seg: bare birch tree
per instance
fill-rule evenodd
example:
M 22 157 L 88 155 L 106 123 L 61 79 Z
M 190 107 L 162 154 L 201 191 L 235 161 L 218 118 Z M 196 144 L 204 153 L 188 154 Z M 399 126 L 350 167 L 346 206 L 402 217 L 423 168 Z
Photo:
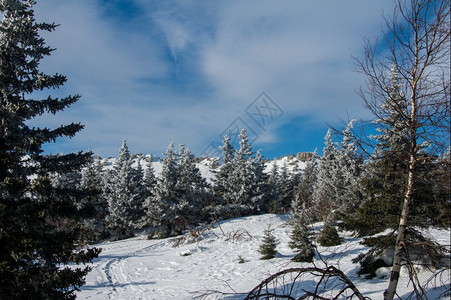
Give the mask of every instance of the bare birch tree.
M 405 230 L 408 223 L 409 207 L 417 183 L 416 170 L 418 163 L 427 156 L 421 155 L 425 150 L 434 153 L 444 152 L 449 147 L 450 119 L 450 5 L 448 0 L 395 0 L 395 4 L 393 14 L 385 17 L 385 28 L 381 39 L 372 44 L 368 39 L 365 45 L 363 59 L 357 59 L 357 70 L 366 77 L 366 88 L 359 91 L 367 108 L 371 111 L 376 118 L 381 119 L 393 109 L 404 116 L 401 121 L 407 130 L 407 141 L 406 154 L 409 159 L 408 164 L 406 190 L 399 224 L 392 271 L 388 288 L 384 294 L 384 299 L 394 299 L 400 273 L 402 255 L 405 250 Z M 390 80 L 389 71 L 393 67 L 399 76 L 402 92 L 409 102 L 407 107 L 396 107 L 386 108 L 386 99 L 390 97 Z

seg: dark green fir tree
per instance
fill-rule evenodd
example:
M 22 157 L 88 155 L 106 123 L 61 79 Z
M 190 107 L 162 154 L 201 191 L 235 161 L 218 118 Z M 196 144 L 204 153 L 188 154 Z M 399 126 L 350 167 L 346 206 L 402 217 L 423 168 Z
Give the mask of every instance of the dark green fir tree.
M 74 205 L 87 195 L 83 191 L 72 185 L 54 185 L 52 178 L 79 171 L 90 159 L 91 153 L 51 155 L 43 155 L 42 145 L 62 137 L 72 137 L 84 127 L 80 124 L 63 125 L 54 129 L 29 127 L 27 121 L 44 114 L 54 114 L 68 107 L 79 99 L 78 95 L 60 99 L 49 96 L 43 99 L 33 99 L 37 91 L 44 92 L 62 86 L 67 79 L 61 74 L 49 75 L 43 73 L 38 69 L 41 59 L 51 54 L 53 49 L 45 45 L 44 39 L 39 36 L 41 31 L 53 31 L 58 25 L 36 22 L 33 9 L 34 0 L 0 0 L 0 133 L 0 299 L 74 299 L 76 290 L 85 283 L 84 278 L 89 271 L 89 267 L 74 267 L 74 263 L 79 264 L 91 262 L 98 254 L 99 250 L 94 248 L 79 247 L 77 243 L 83 210 Z
M 320 246 L 329 247 L 333 246 L 340 245 L 342 241 L 339 235 L 334 223 L 335 223 L 333 216 L 333 214 L 331 214 L 326 220 L 324 223 L 324 226 L 320 233 L 320 234 L 317 240 Z
M 306 211 L 299 207 L 296 207 L 293 211 L 290 222 L 292 226 L 292 231 L 290 235 L 289 247 L 295 251 L 296 253 L 292 260 L 296 262 L 312 262 L 314 257 L 314 248 L 313 244 L 311 240 L 311 231 L 309 227 L 308 228 L 309 223 L 305 212 Z
M 276 249 L 278 244 L 278 242 L 276 238 L 272 232 L 274 231 L 268 225 L 268 229 L 264 230 L 264 235 L 262 240 L 262 244 L 260 246 L 258 251 L 262 255 L 261 260 L 271 259 L 275 257 L 277 253 Z

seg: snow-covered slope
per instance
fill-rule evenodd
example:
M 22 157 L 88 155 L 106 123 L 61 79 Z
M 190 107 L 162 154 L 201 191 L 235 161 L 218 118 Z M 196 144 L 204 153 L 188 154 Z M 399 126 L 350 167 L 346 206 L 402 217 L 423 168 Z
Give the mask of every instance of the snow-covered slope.
M 191 243 L 179 237 L 160 240 L 147 240 L 142 236 L 120 241 L 99 244 L 103 251 L 93 264 L 93 270 L 88 274 L 86 284 L 78 294 L 78 299 L 190 299 L 195 296 L 210 294 L 206 299 L 218 299 L 226 296 L 216 293 L 208 294 L 213 291 L 226 293 L 239 293 L 248 292 L 271 274 L 291 267 L 312 266 L 312 264 L 295 263 L 290 260 L 294 255 L 288 244 L 290 228 L 286 223 L 287 216 L 267 214 L 223 221 L 220 225 L 201 232 L 197 241 Z M 366 280 L 357 276 L 358 266 L 350 261 L 366 249 L 358 239 L 345 232 L 340 235 L 345 238 L 342 245 L 328 248 L 320 247 L 318 249 L 324 259 L 330 264 L 339 268 L 352 280 L 363 294 L 373 299 L 381 299 L 387 284 L 387 278 L 376 278 L 372 280 Z M 270 260 L 260 260 L 258 250 L 264 231 L 269 226 L 274 229 L 274 233 L 280 242 L 277 257 Z M 443 230 L 430 230 L 430 234 L 443 244 L 450 245 L 450 232 Z M 404 275 L 399 284 L 398 294 L 405 298 L 412 290 Z M 423 283 L 432 273 L 423 269 L 420 273 L 420 279 Z M 432 289 L 429 293 L 429 299 L 436 299 L 440 292 Z M 306 288 L 314 286 L 313 277 L 305 281 Z M 324 263 L 316 256 L 314 264 L 319 267 L 323 267 Z M 226 299 L 243 299 L 243 294 L 234 296 L 228 295 Z M 389 274 L 387 269 L 378 273 L 382 276 Z M 322 224 L 314 224 L 314 228 L 317 232 Z M 449 273 L 444 277 L 449 287 Z

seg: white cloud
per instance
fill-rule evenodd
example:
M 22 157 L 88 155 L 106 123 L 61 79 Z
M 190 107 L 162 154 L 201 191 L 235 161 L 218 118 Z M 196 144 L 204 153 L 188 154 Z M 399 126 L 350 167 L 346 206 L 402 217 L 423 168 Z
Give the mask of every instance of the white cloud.
M 117 18 L 97 0 L 83 0 L 71 1 L 48 0 L 37 2 L 36 19 L 62 24 L 55 32 L 45 35 L 46 41 L 58 49 L 42 64 L 46 72 L 59 72 L 67 75 L 69 81 L 63 93 L 81 93 L 81 102 L 62 114 L 50 120 L 51 124 L 81 121 L 87 128 L 72 141 L 66 143 L 76 149 L 91 149 L 101 155 L 115 155 L 123 138 L 127 139 L 132 151 L 158 153 L 164 150 L 171 139 L 177 143 L 184 142 L 195 152 L 199 152 L 222 132 L 262 91 L 266 91 L 285 112 L 286 121 L 297 115 L 314 115 L 316 119 L 329 122 L 339 116 L 344 118 L 347 111 L 353 116 L 362 113 L 361 101 L 353 91 L 361 84 L 361 77 L 353 72 L 352 55 L 358 55 L 363 47 L 363 36 L 379 34 L 382 9 L 392 5 L 390 0 L 376 1 L 349 0 L 345 1 L 163 1 L 134 0 L 135 5 L 141 9 L 139 17 L 132 16 L 126 22 Z M 277 132 L 271 131 L 261 136 L 261 142 L 277 142 Z

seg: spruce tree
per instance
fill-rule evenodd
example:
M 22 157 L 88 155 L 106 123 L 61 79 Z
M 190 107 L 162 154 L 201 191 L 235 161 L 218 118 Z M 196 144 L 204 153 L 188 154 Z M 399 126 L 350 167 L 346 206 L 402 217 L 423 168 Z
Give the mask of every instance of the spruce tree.
M 163 238 L 169 236 L 173 236 L 179 234 L 186 224 L 183 216 L 183 212 L 187 207 L 188 204 L 186 200 L 181 198 L 177 188 L 177 184 L 179 177 L 179 173 L 177 159 L 177 155 L 174 148 L 172 140 L 164 154 L 166 156 L 163 160 L 163 164 L 162 171 L 155 189 L 155 193 L 151 205 L 148 209 L 148 216 L 150 223 L 156 230 L 149 236 L 152 237 Z
M 220 148 L 223 154 L 222 157 L 222 163 L 220 167 L 215 171 L 213 190 L 215 198 L 215 205 L 214 209 L 219 218 L 224 218 L 231 217 L 231 213 L 230 208 L 231 201 L 230 192 L 233 188 L 233 184 L 231 180 L 234 169 L 234 159 L 235 149 L 231 142 L 231 141 L 227 133 L 222 142 L 223 144 Z
M 73 267 L 73 263 L 90 263 L 100 252 L 94 248 L 80 248 L 76 241 L 80 234 L 80 224 L 83 210 L 75 206 L 84 194 L 77 186 L 56 186 L 51 182 L 51 177 L 79 171 L 90 159 L 90 153 L 43 155 L 42 145 L 62 137 L 72 137 L 84 127 L 80 124 L 74 123 L 53 129 L 29 127 L 26 122 L 46 113 L 56 114 L 79 100 L 80 96 L 76 95 L 59 99 L 49 96 L 44 99 L 33 99 L 37 91 L 46 92 L 50 89 L 59 88 L 66 82 L 66 77 L 60 74 L 48 75 L 38 70 L 41 59 L 51 55 L 53 49 L 47 46 L 40 36 L 40 31 L 53 31 L 58 25 L 36 22 L 33 10 L 34 1 L 14 0 L 0 0 L 0 112 L 1 118 L 0 133 L 0 299 L 74 299 L 76 290 L 85 283 L 84 278 L 91 267 Z
M 249 143 L 246 130 L 242 129 L 239 135 L 240 141 L 240 148 L 235 150 L 227 134 L 224 139 L 222 149 L 224 156 L 222 165 L 216 173 L 216 177 L 214 181 L 214 190 L 217 210 L 221 218 L 228 218 L 248 215 L 252 213 L 259 213 L 264 210 L 269 193 L 268 177 L 264 170 L 264 163 L 260 150 L 256 153 L 252 152 L 252 147 Z
M 320 245 L 323 246 L 327 247 L 334 246 L 341 244 L 341 239 L 335 226 L 335 222 L 333 214 L 330 214 L 324 223 L 324 225 L 317 240 Z
M 374 159 L 367 164 L 366 176 L 363 181 L 368 199 L 358 209 L 358 214 L 345 219 L 351 229 L 355 229 L 360 235 L 366 235 L 378 233 L 388 228 L 396 229 L 398 226 L 408 175 L 409 120 L 405 113 L 409 108 L 409 104 L 401 89 L 400 78 L 393 64 L 389 73 L 390 85 L 386 88 L 390 95 L 382 105 L 386 113 L 375 121 L 378 134 L 370 136 L 376 141 Z M 429 156 L 425 153 L 421 153 L 415 176 L 417 176 L 416 187 L 412 194 L 415 205 L 410 208 L 410 226 L 426 227 L 431 225 L 436 226 L 442 226 L 447 223 L 441 216 L 444 212 L 437 208 L 442 207 L 445 211 L 449 208 L 449 204 L 442 195 L 437 194 L 434 189 L 435 181 L 441 179 L 435 177 L 440 165 L 439 160 Z
M 155 173 L 152 162 L 152 156 L 150 156 L 148 161 L 146 165 L 146 169 L 144 175 L 144 183 L 145 192 L 143 204 L 143 211 L 144 215 L 141 221 L 141 227 L 147 227 L 152 225 L 152 217 L 153 213 L 152 208 L 154 202 L 155 192 L 157 181 L 157 177 L 156 179 Z
M 127 145 L 124 139 L 111 174 L 111 180 L 108 191 L 108 207 L 109 211 L 108 222 L 111 229 L 111 234 L 117 239 L 132 237 L 137 226 L 143 216 L 143 210 L 142 206 L 144 194 L 143 175 L 142 167 L 138 163 L 138 169 L 132 169 L 132 159 Z
M 177 190 L 182 200 L 187 203 L 186 207 L 183 211 L 184 218 L 189 225 L 197 225 L 200 221 L 205 220 L 206 214 L 206 210 L 205 212 L 208 196 L 208 192 L 209 186 L 205 179 L 202 176 L 199 169 L 195 163 L 194 156 L 184 144 L 181 144 L 179 150 L 178 175 Z
M 311 215 L 314 216 L 313 194 L 314 188 L 317 178 L 317 174 L 318 162 L 319 158 L 315 151 L 310 159 L 310 160 L 306 162 L 306 166 L 302 171 L 301 176 L 297 185 L 295 192 L 294 200 L 291 206 L 292 210 L 295 210 L 297 206 L 298 208 L 304 207 L 307 212 Z
M 330 213 L 333 210 L 336 197 L 335 180 L 338 165 L 337 160 L 337 149 L 336 145 L 332 140 L 332 134 L 330 128 L 325 137 L 325 146 L 323 149 L 323 155 L 318 163 L 317 174 L 317 179 L 314 186 L 312 198 L 316 216 L 322 220 L 324 220 Z
M 268 182 L 269 175 L 265 171 L 266 166 L 261 153 L 261 148 L 256 153 L 254 159 L 250 159 L 253 176 L 252 186 L 250 187 L 251 193 L 251 206 L 254 213 L 264 213 L 268 212 L 268 204 L 271 196 L 270 195 L 271 188 Z
M 298 262 L 312 262 L 314 257 L 314 248 L 313 244 L 311 240 L 311 232 L 309 226 L 309 222 L 305 212 L 302 208 L 298 208 L 292 212 L 292 215 L 290 221 L 292 227 L 292 231 L 290 235 L 289 247 L 295 250 L 296 254 L 292 259 L 293 261 Z
M 363 201 L 364 196 L 363 195 L 362 181 L 363 173 L 363 159 L 358 153 L 358 149 L 352 132 L 355 120 L 351 120 L 343 131 L 342 133 L 343 139 L 336 151 L 336 166 L 334 177 L 334 185 L 335 189 L 334 206 L 338 211 L 340 217 L 354 214 Z
M 257 184 L 254 172 L 255 168 L 252 147 L 249 143 L 246 130 L 242 129 L 239 135 L 240 143 L 239 141 L 240 148 L 235 152 L 234 165 L 234 170 L 230 177 L 232 183 L 230 192 L 232 208 L 235 216 L 240 216 L 249 215 L 257 209 L 257 200 L 254 193 L 254 188 Z
M 278 182 L 279 184 L 278 175 L 278 167 L 276 162 L 273 162 L 271 170 L 268 178 L 269 192 L 269 205 L 268 212 L 276 214 L 281 212 L 281 205 L 279 193 L 279 189 Z
M 280 196 L 279 203 L 280 201 L 279 213 L 287 212 L 290 206 L 293 199 L 294 184 L 292 176 L 289 171 L 287 162 L 285 161 L 282 165 L 279 174 L 278 178 L 279 198 Z
M 103 180 L 102 181 L 103 173 L 101 159 L 93 159 L 83 171 L 81 181 L 81 186 L 88 191 L 86 199 L 87 203 L 94 209 L 93 214 L 85 219 L 83 223 L 85 230 L 85 239 L 90 242 L 99 240 L 108 237 L 106 218 L 108 214 L 108 203 L 102 192 Z
M 268 225 L 268 229 L 264 229 L 264 235 L 258 251 L 262 255 L 261 260 L 271 259 L 275 257 L 277 253 L 276 249 L 279 242 L 278 242 L 276 238 L 272 232 L 273 230 Z

